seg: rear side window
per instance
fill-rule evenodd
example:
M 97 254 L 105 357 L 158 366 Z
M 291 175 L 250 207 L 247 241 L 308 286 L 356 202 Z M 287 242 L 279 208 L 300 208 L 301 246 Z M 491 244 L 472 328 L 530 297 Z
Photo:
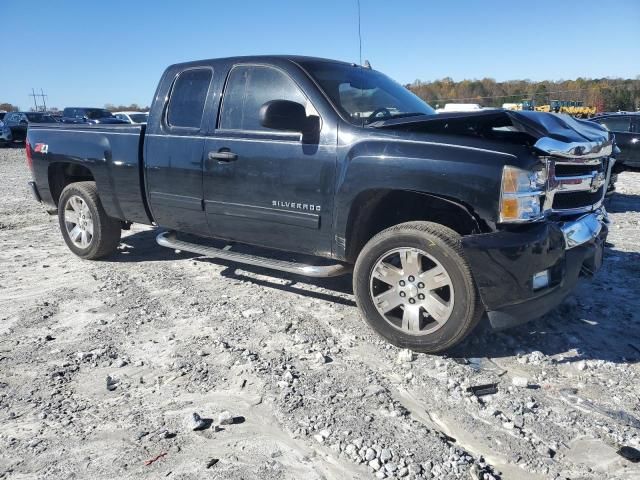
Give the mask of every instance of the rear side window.
M 307 109 L 312 108 L 305 97 L 295 83 L 284 73 L 274 68 L 263 66 L 235 66 L 230 73 L 225 90 L 218 128 L 225 129 L 259 131 L 268 130 L 260 124 L 259 115 L 260 106 L 271 100 L 290 100 L 304 105 Z
M 167 124 L 172 127 L 176 127 L 196 129 L 200 128 L 203 112 L 212 75 L 211 69 L 191 69 L 181 73 L 176 80 L 173 86 L 169 102 L 167 113 Z

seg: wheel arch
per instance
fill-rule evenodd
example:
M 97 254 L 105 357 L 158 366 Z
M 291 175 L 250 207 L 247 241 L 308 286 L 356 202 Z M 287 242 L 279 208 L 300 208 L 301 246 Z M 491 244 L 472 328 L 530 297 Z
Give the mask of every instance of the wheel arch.
M 359 193 L 352 202 L 347 219 L 344 235 L 344 259 L 349 262 L 354 262 L 360 251 L 369 239 L 381 231 L 396 224 L 412 221 L 428 221 L 440 224 L 450 228 L 461 235 L 466 235 L 488 231 L 488 226 L 474 212 L 471 207 L 458 200 L 439 195 L 411 190 L 385 189 L 371 189 Z
M 95 181 L 95 177 L 90 169 L 84 165 L 71 162 L 54 162 L 48 165 L 47 173 L 49 190 L 54 204 L 57 206 L 62 192 L 68 184 L 84 181 Z

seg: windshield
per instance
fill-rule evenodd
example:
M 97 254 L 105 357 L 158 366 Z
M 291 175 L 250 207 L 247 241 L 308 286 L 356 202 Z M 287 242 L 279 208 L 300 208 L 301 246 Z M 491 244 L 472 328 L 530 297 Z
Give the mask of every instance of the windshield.
M 358 125 L 367 125 L 377 121 L 409 116 L 435 114 L 434 109 L 421 99 L 405 88 L 380 72 L 354 65 L 326 62 L 312 62 L 302 62 L 303 66 L 322 88 L 342 115 L 352 123 Z
M 40 123 L 56 123 L 54 118 L 49 115 L 45 114 L 35 113 L 27 113 L 26 116 L 29 122 Z
M 148 114 L 144 113 L 132 113 L 134 114 L 129 114 L 129 118 L 135 123 L 146 123 L 147 121 Z
M 96 119 L 112 117 L 112 113 L 107 110 L 101 109 L 86 109 L 85 112 L 85 116 L 90 119 Z

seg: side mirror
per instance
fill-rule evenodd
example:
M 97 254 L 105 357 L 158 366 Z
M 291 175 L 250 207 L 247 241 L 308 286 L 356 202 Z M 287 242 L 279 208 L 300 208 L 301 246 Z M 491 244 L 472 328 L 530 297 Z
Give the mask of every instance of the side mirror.
M 259 116 L 261 125 L 267 128 L 286 131 L 303 132 L 307 129 L 307 118 L 305 108 L 302 104 L 287 100 L 273 100 L 265 103 L 260 107 Z

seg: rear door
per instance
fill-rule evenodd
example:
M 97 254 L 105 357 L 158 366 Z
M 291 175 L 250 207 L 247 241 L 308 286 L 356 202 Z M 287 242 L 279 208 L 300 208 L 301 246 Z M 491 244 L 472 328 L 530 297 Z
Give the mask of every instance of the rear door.
M 205 142 L 204 196 L 207 219 L 212 236 L 269 247 L 305 253 L 323 254 L 331 251 L 331 232 L 336 163 L 336 130 L 325 124 L 310 99 L 287 71 L 272 65 L 250 64 L 235 64 L 227 76 L 217 126 Z M 304 105 L 308 116 L 315 116 L 321 126 L 316 138 L 309 138 L 299 132 L 275 131 L 262 126 L 259 120 L 260 106 L 271 100 L 290 100 Z
M 190 68 L 177 73 L 173 79 L 168 95 L 169 99 L 162 112 L 156 128 L 150 130 L 145 137 L 145 161 L 147 188 L 150 205 L 154 219 L 160 226 L 186 232 L 206 235 L 208 231 L 203 206 L 202 176 L 204 139 L 203 135 L 205 128 L 204 113 L 213 75 L 213 68 L 203 66 Z

